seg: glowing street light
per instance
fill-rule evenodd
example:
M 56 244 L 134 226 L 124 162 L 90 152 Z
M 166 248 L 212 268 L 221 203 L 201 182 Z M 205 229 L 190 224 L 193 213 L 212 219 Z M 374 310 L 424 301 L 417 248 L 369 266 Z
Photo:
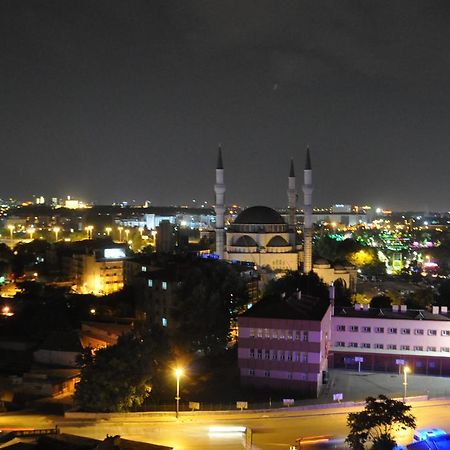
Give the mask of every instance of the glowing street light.
M 9 226 L 8 224 L 8 228 L 10 232 L 10 239 L 13 240 L 13 235 L 15 227 L 14 225 L 10 224 Z
M 129 239 L 128 240 L 130 231 L 129 229 L 125 229 L 126 239 L 127 242 Z
M 56 226 L 53 229 L 54 234 L 55 232 L 55 242 L 59 241 L 58 240 L 58 235 L 61 229 L 59 228 L 61 227 Z
M 404 404 L 406 402 L 407 388 L 408 383 L 407 380 L 407 374 L 411 372 L 411 370 L 408 366 L 404 366 L 403 370 L 404 376 L 404 382 L 403 380 L 404 390 L 403 400 Z
M 119 235 L 119 241 L 122 241 L 122 235 L 123 227 L 121 226 L 118 227 Z
M 112 231 L 112 228 L 110 227 L 106 227 L 105 230 L 107 234 L 107 236 L 111 236 L 110 235 Z
M 141 238 L 142 238 L 144 230 L 144 228 L 143 227 L 139 227 L 139 230 Z
M 29 234 L 30 238 L 30 240 L 33 240 L 33 235 L 35 232 L 35 228 L 31 227 L 27 229 L 27 233 Z
M 92 239 L 92 232 L 94 227 L 91 225 L 87 226 L 86 225 L 85 229 L 87 233 L 87 237 L 88 239 Z
M 176 381 L 176 398 L 175 396 L 176 404 L 176 417 L 178 420 L 179 412 L 179 402 L 181 397 L 180 396 L 180 379 L 184 372 L 182 368 L 177 368 L 175 369 Z

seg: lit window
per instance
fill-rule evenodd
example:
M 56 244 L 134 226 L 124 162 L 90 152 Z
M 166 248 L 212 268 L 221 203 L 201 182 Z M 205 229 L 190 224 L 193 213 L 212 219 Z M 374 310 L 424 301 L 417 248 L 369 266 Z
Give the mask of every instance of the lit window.
M 153 280 L 152 279 L 148 279 L 148 287 L 152 288 L 153 286 Z
M 147 271 L 147 267 L 146 266 L 142 266 L 141 269 L 142 272 L 146 272 Z
M 168 285 L 166 281 L 162 281 L 162 288 L 163 290 L 167 290 Z
M 278 331 L 279 330 L 275 329 L 273 330 L 272 331 L 272 335 L 273 339 L 278 339 Z
M 265 338 L 270 338 L 270 330 L 267 328 L 264 329 L 264 334 Z
M 167 323 L 167 318 L 164 318 L 163 316 L 162 321 L 162 325 L 163 327 L 167 327 L 168 321 Z
M 287 330 L 287 338 L 288 340 L 292 340 L 293 338 L 293 334 L 292 330 Z
M 263 336 L 263 330 L 262 328 L 258 328 L 257 333 L 258 338 L 262 338 Z
M 249 333 L 250 337 L 255 337 L 255 330 L 254 328 L 250 328 L 250 329 Z

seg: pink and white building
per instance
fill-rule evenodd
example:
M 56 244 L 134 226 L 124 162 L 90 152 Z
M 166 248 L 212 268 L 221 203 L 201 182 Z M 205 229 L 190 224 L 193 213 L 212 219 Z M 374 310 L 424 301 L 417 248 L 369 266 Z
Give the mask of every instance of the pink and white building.
M 317 396 L 323 383 L 328 367 L 327 353 L 330 342 L 331 316 L 331 307 L 327 305 L 318 305 L 318 299 L 305 297 L 301 298 L 282 299 L 274 297 L 263 299 L 239 317 L 238 322 L 239 335 L 238 342 L 238 356 L 241 380 L 242 384 L 256 387 L 300 391 L 312 396 Z
M 399 366 L 408 365 L 412 372 L 427 375 L 450 376 L 450 318 L 446 307 L 433 307 L 432 312 L 424 310 L 411 310 L 404 306 L 393 305 L 390 309 L 371 308 L 356 305 L 352 308 L 336 308 L 331 323 L 330 367 L 356 369 L 361 358 L 361 370 L 394 372 L 399 370 Z

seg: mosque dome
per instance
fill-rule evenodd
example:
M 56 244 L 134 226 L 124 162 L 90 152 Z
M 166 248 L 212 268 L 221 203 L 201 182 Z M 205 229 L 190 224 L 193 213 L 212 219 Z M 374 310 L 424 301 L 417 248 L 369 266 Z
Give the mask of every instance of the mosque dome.
M 325 259 L 322 258 L 317 260 L 314 263 L 314 267 L 319 268 L 330 268 L 331 266 L 329 262 Z
M 275 236 L 268 242 L 267 247 L 285 247 L 289 246 L 289 244 L 283 237 L 279 236 Z
M 254 206 L 248 208 L 244 210 L 239 214 L 233 224 L 285 224 L 285 222 L 279 213 L 273 209 L 265 206 Z
M 233 245 L 235 246 L 242 247 L 256 247 L 257 245 L 256 241 L 251 237 L 247 235 L 243 235 L 245 236 L 240 236 Z

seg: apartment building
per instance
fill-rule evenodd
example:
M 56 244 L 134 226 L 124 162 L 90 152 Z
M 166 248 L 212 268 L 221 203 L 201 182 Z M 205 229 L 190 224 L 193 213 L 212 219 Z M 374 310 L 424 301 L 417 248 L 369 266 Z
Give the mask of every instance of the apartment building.
M 257 303 L 238 318 L 238 359 L 242 384 L 260 388 L 267 387 L 278 389 L 291 389 L 312 396 L 317 396 L 327 375 L 328 363 L 327 357 L 330 338 L 331 320 L 331 307 L 315 298 L 303 296 L 299 293 L 298 297 L 286 299 L 275 297 L 266 298 Z
M 433 307 L 432 311 L 407 309 L 406 305 L 394 305 L 390 308 L 370 308 L 368 306 L 356 305 L 352 308 L 336 308 L 331 321 L 331 332 L 330 367 L 356 369 L 360 365 L 361 370 L 393 372 L 401 370 L 401 366 L 406 365 L 415 373 L 429 375 L 450 376 L 450 319 L 447 307 Z

